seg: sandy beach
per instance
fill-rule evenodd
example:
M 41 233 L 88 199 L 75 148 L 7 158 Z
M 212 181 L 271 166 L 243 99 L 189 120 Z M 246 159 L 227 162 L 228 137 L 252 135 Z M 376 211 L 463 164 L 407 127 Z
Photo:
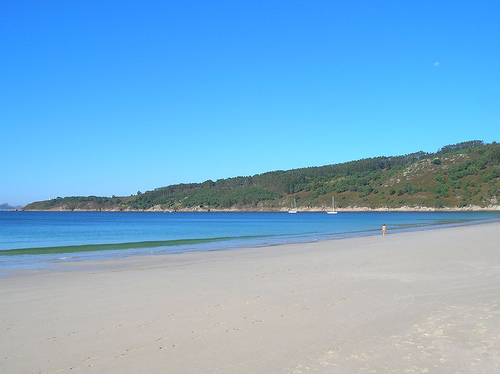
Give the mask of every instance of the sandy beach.
M 500 222 L 479 225 L 394 234 L 358 238 L 240 250 L 133 258 L 99 263 L 72 264 L 59 271 L 24 272 L 0 278 L 0 372 L 5 373 L 284 373 L 490 373 L 500 372 Z

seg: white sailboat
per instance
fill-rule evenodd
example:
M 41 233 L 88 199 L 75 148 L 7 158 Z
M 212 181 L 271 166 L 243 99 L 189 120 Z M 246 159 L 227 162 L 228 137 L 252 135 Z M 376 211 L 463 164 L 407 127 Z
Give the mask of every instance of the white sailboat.
M 327 211 L 327 214 L 337 214 L 337 210 L 336 212 L 335 207 L 334 197 L 332 195 L 332 211 Z
M 297 213 L 297 208 L 296 199 L 294 198 L 293 204 L 292 208 L 287 212 L 293 214 Z

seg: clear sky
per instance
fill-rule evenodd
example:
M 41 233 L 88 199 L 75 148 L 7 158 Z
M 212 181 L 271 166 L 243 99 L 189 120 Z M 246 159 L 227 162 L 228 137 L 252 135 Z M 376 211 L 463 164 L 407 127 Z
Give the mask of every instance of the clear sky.
M 0 201 L 16 205 L 61 196 L 125 196 L 172 184 L 257 174 L 262 172 L 339 163 L 369 157 L 399 155 L 418 151 L 433 152 L 446 145 L 469 140 L 500 141 L 500 1 L 226 1 L 92 1 L 42 1 L 4 0 L 0 2 L 0 122 L 1 126 Z

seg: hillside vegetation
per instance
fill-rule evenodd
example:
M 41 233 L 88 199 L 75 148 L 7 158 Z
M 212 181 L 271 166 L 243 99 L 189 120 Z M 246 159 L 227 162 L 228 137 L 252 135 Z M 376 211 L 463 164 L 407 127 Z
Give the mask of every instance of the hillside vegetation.
M 226 211 L 287 211 L 294 198 L 300 211 L 319 211 L 331 208 L 331 197 L 334 196 L 338 210 L 381 209 L 498 209 L 498 198 L 500 194 L 500 145 L 495 142 L 487 144 L 477 140 L 446 146 L 435 153 L 419 152 L 401 156 L 371 158 L 339 164 L 271 172 L 250 176 L 206 181 L 202 183 L 180 184 L 168 186 L 126 197 L 67 197 L 32 203 L 26 206 L 23 210 L 101 210 L 122 211 L 139 210 L 184 211 Z

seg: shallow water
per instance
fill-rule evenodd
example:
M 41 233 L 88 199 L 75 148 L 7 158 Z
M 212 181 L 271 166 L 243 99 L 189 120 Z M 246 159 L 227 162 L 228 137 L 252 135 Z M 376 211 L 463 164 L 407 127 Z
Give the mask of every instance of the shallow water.
M 46 268 L 68 261 L 88 261 L 131 256 L 201 251 L 227 250 L 236 248 L 265 246 L 369 235 L 379 235 L 383 224 L 387 225 L 388 233 L 484 222 L 500 219 L 500 213 L 492 212 L 443 213 L 439 212 L 413 213 L 390 213 L 386 212 L 366 213 L 340 213 L 336 215 L 321 213 L 166 213 L 70 212 L 0 212 L 0 269 L 6 270 Z

